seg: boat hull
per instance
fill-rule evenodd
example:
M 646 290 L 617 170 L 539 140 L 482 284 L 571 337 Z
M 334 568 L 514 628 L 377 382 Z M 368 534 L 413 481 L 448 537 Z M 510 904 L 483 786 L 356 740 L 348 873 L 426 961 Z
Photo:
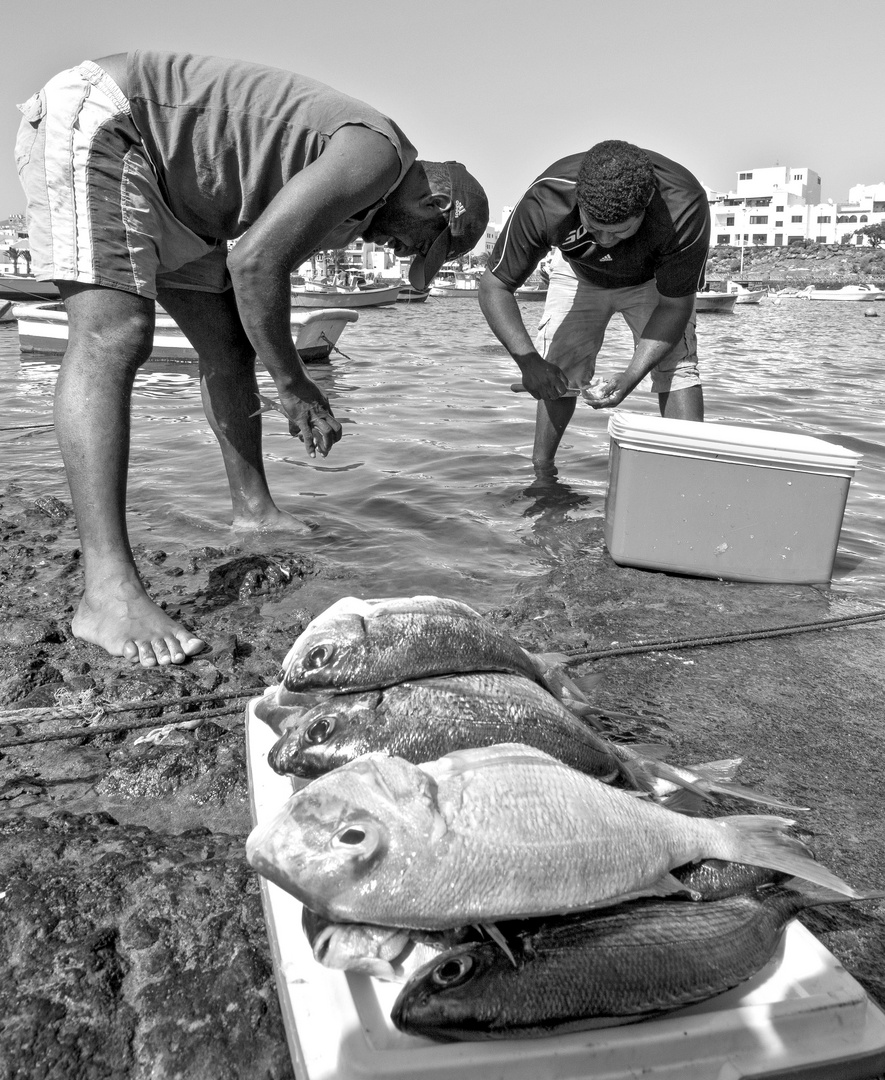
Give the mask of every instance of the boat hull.
M 723 293 L 705 292 L 696 294 L 695 309 L 696 313 L 733 313 L 737 297 L 735 293 Z
M 17 321 L 21 349 L 23 353 L 64 354 L 68 340 L 68 326 L 67 315 L 60 303 L 46 302 L 13 306 L 13 315 Z M 328 359 L 347 323 L 356 321 L 359 314 L 348 309 L 341 310 L 292 313 L 290 321 L 293 339 L 304 362 L 322 362 Z M 197 352 L 171 317 L 158 312 L 150 360 L 193 362 L 198 359 Z
M 862 302 L 885 300 L 885 291 L 880 290 L 846 287 L 832 290 L 810 288 L 807 292 L 807 297 L 812 300 Z
M 45 300 L 57 300 L 60 296 L 57 286 L 51 281 L 38 281 L 36 278 L 22 275 L 0 274 L 0 301 L 12 301 L 16 303 L 24 303 Z
M 380 288 L 371 287 L 354 291 L 342 290 L 309 289 L 296 286 L 292 288 L 291 306 L 295 309 L 353 309 L 397 303 L 400 286 L 396 284 Z

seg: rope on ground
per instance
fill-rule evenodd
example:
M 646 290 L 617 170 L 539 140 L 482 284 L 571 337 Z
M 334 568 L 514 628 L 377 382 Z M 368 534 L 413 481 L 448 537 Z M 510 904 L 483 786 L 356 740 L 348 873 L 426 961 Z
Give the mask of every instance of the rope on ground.
M 865 614 L 846 616 L 806 623 L 791 624 L 753 631 L 746 631 L 733 634 L 665 640 L 603 650 L 584 650 L 574 653 L 569 653 L 566 662 L 569 666 L 587 661 L 643 653 L 677 649 L 686 649 L 755 640 L 806 632 L 827 630 L 849 625 L 865 623 L 885 618 L 885 609 Z
M 107 714 L 123 712 L 137 712 L 155 708 L 178 707 L 198 703 L 237 700 L 262 694 L 267 686 L 260 685 L 220 694 L 209 694 L 186 697 L 168 697 L 125 702 L 103 703 L 100 699 L 86 700 L 80 705 L 0 710 L 0 726 L 36 723 L 53 720 L 84 719 L 98 714 Z
M 0 749 L 86 737 L 91 738 L 98 735 L 118 733 L 146 728 L 171 726 L 182 721 L 189 724 L 197 721 L 201 724 L 208 719 L 241 712 L 242 705 L 231 705 L 223 708 L 196 713 L 179 713 L 161 718 L 142 719 L 107 725 L 87 726 L 75 729 L 68 729 L 62 732 L 51 732 L 0 741 Z

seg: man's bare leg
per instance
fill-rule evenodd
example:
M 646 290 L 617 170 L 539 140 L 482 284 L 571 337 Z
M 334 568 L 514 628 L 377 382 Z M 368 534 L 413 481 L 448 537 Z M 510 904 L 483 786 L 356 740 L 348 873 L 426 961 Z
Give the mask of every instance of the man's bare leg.
M 555 455 L 564 433 L 574 413 L 577 398 L 573 397 L 564 397 L 553 400 L 539 400 L 537 404 L 535 434 L 532 461 L 539 475 L 554 468 Z
M 134 563 L 124 517 L 129 453 L 131 389 L 137 369 L 150 353 L 154 318 L 154 302 L 129 293 L 92 285 L 58 282 L 69 320 L 69 344 L 60 368 L 55 395 L 55 426 L 67 475 L 83 553 L 86 590 L 71 624 L 74 635 L 144 667 L 181 663 L 204 648 L 204 642 L 164 613 L 148 596 Z
M 201 388 L 204 410 L 219 443 L 229 483 L 233 512 L 233 526 L 240 528 L 273 528 L 307 533 L 307 527 L 275 505 L 269 490 L 262 453 L 262 425 L 255 368 L 255 353 L 242 327 L 232 290 L 220 294 L 174 289 L 160 291 L 160 303 L 181 327 L 200 357 Z
M 659 409 L 662 416 L 671 419 L 695 421 L 702 422 L 704 418 L 704 406 L 703 391 L 701 385 L 696 385 L 677 391 L 673 391 L 659 394 Z

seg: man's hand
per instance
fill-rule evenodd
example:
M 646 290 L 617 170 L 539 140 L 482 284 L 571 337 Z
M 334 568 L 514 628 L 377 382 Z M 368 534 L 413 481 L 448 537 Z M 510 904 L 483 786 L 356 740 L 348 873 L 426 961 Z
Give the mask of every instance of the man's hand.
M 325 458 L 333 444 L 340 440 L 342 433 L 341 424 L 336 420 L 326 397 L 316 384 L 309 380 L 298 395 L 292 394 L 280 395 L 281 404 L 289 420 L 289 432 L 304 442 L 309 457 L 315 458 L 317 450 Z
M 523 386 L 535 399 L 554 400 L 564 396 L 569 387 L 568 379 L 562 370 L 555 365 L 544 360 L 539 354 L 535 358 L 520 363 Z
M 618 405 L 630 394 L 637 384 L 628 379 L 625 373 L 621 373 L 598 385 L 594 385 L 596 381 L 582 391 L 582 399 L 594 409 L 613 408 Z

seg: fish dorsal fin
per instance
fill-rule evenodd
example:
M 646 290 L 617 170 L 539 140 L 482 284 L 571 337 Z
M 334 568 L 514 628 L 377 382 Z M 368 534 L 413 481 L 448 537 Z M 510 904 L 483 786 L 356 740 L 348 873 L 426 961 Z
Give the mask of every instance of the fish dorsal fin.
M 373 789 L 394 804 L 418 797 L 434 802 L 436 787 L 433 777 L 406 760 L 378 752 L 374 752 L 360 756 L 341 768 L 360 777 L 362 783 Z

